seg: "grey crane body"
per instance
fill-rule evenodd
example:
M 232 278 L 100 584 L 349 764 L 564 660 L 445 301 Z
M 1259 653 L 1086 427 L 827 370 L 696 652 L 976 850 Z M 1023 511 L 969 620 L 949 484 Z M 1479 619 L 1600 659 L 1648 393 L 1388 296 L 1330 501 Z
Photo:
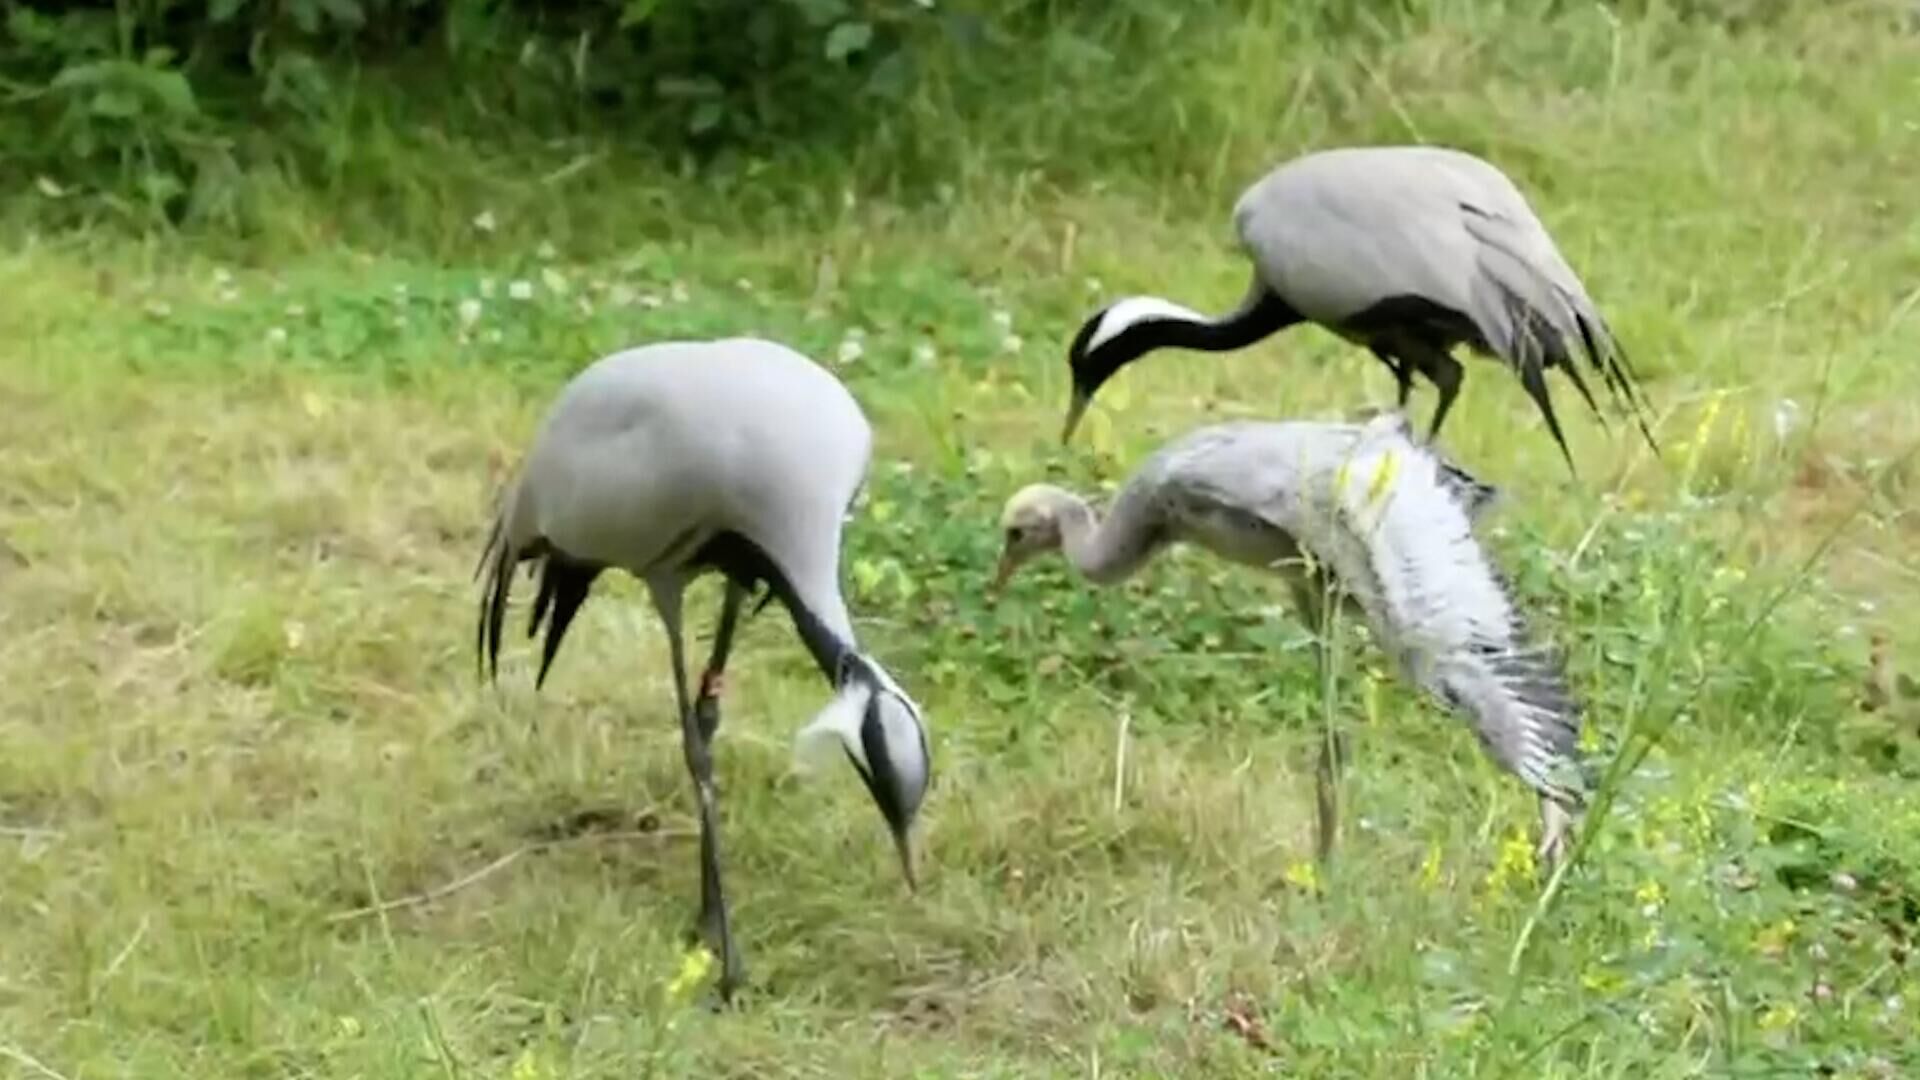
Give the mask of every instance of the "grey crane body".
M 801 744 L 837 741 L 860 774 L 893 834 L 910 885 L 914 877 L 909 832 L 930 778 L 930 760 L 920 710 L 874 658 L 861 651 L 838 583 L 842 523 L 866 473 L 872 443 L 870 425 L 845 387 L 826 370 L 782 345 L 751 339 L 656 344 L 607 356 L 580 372 L 556 398 L 517 477 L 504 494 L 479 570 L 486 574 L 477 633 L 485 669 L 495 672 L 514 569 L 521 561 L 537 562 L 541 579 L 527 634 L 547 629 L 536 685 L 543 684 L 570 624 L 599 573 L 624 569 L 644 581 L 667 632 L 686 758 L 701 806 L 702 932 L 723 960 L 722 994 L 730 997 L 743 976 L 721 885 L 717 804 L 711 773 L 711 742 L 719 725 L 718 692 L 742 607 L 756 585 L 787 607 L 799 635 L 836 695 L 800 736 Z M 696 698 L 688 689 L 682 629 L 682 601 L 687 584 L 704 572 L 721 572 L 728 581 L 713 646 Z
M 1164 446 L 1139 467 L 1102 517 L 1073 493 L 1034 484 L 1011 498 L 1003 519 L 1006 546 L 998 581 L 1040 552 L 1058 548 L 1082 575 L 1098 583 L 1117 583 L 1170 543 L 1191 542 L 1234 561 L 1281 573 L 1300 612 L 1318 632 L 1332 599 L 1357 615 L 1409 681 L 1469 721 L 1487 752 L 1541 795 L 1543 856 L 1559 858 L 1571 816 L 1583 802 L 1575 755 L 1580 712 L 1553 654 L 1529 642 L 1527 626 L 1500 575 L 1473 535 L 1473 523 L 1493 492 L 1413 438 L 1402 415 L 1388 414 L 1361 424 L 1244 422 L 1200 428 Z M 1331 764 L 1323 755 L 1320 777 L 1322 855 L 1333 841 Z
M 1631 410 L 1651 447 L 1633 370 L 1602 315 L 1519 190 L 1500 170 L 1471 154 L 1438 147 L 1392 146 L 1326 150 L 1287 161 L 1247 189 L 1233 207 L 1233 225 L 1253 267 L 1252 281 L 1238 309 L 1214 319 L 1157 297 L 1130 297 L 1110 305 L 1087 320 L 1068 351 L 1075 387 L 1066 434 L 1103 383 L 1122 367 L 1153 349 L 1172 347 L 1212 351 L 1236 350 L 1296 323 L 1313 322 L 1371 350 L 1396 378 L 1399 408 L 1405 409 L 1416 372 L 1432 382 L 1439 394 L 1427 438 L 1437 437 L 1464 375 L 1451 350 L 1463 344 L 1512 368 L 1572 465 L 1544 376 L 1548 368 L 1562 371 L 1597 415 L 1599 409 L 1578 365 L 1583 358 L 1617 401 Z

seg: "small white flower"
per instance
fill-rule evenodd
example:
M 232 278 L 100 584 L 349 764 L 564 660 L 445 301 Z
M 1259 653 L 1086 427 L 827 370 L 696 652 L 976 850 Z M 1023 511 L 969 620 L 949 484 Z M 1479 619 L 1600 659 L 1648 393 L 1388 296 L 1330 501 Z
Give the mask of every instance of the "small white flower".
M 937 354 L 934 345 L 930 342 L 922 341 L 914 346 L 912 350 L 912 359 L 916 365 L 928 366 L 934 363 Z
M 147 303 L 146 310 L 151 317 L 162 319 L 166 318 L 172 314 L 171 306 L 166 301 L 155 300 Z
M 569 290 L 569 285 L 565 277 L 556 270 L 550 267 L 541 269 L 541 282 L 548 290 L 556 295 L 563 295 Z
M 306 315 L 307 311 L 306 307 L 302 304 L 298 303 L 288 305 L 285 314 L 290 318 L 297 319 L 302 318 Z
M 1023 347 L 1024 343 L 1022 338 L 1016 334 L 1008 334 L 1002 340 L 1000 348 L 1003 352 L 1018 353 Z
M 658 295 L 653 293 L 648 293 L 638 296 L 638 303 L 643 307 L 649 309 L 656 309 L 662 306 L 663 302 L 662 298 Z
M 1097 294 L 1103 292 L 1104 286 L 1100 279 L 1096 277 L 1087 277 L 1084 283 L 1087 292 Z
M 536 257 L 542 261 L 553 261 L 557 256 L 557 251 L 553 244 L 549 241 L 543 241 L 538 248 L 536 252 Z
M 508 296 L 512 299 L 518 301 L 526 301 L 531 300 L 534 294 L 534 287 L 532 283 L 523 279 L 517 279 L 508 284 Z
M 856 325 L 848 328 L 845 332 L 845 337 L 850 340 L 861 341 L 865 339 L 867 331 L 861 326 Z
M 495 231 L 497 222 L 492 211 L 488 209 L 476 215 L 472 221 L 473 227 L 484 233 L 491 233 Z
M 623 283 L 613 285 L 609 291 L 609 302 L 618 307 L 626 307 L 631 306 L 637 301 L 637 295 L 634 289 Z
M 685 285 L 681 281 L 672 281 L 669 291 L 669 299 L 675 303 L 686 303 L 689 298 L 689 293 Z
M 283 327 L 273 326 L 267 332 L 266 337 L 269 344 L 277 346 L 285 343 L 288 339 L 288 333 Z
M 1871 614 L 1877 610 L 1877 605 L 1872 600 L 1863 600 L 1858 601 L 1858 609 L 1865 614 Z
M 864 345 L 857 339 L 850 337 L 840 343 L 837 354 L 839 362 L 844 365 L 853 363 L 861 358 L 864 353 Z
M 493 299 L 496 289 L 496 283 L 494 279 L 487 277 L 481 279 L 478 287 L 481 298 L 486 299 Z
M 226 267 L 216 267 L 212 273 L 212 280 L 216 286 L 223 287 L 230 285 L 233 280 L 233 275 Z
M 742 277 L 736 280 L 736 287 L 744 292 L 751 293 L 754 291 L 754 285 L 749 279 Z
M 461 301 L 458 307 L 458 317 L 462 327 L 472 327 L 481 317 L 483 306 L 481 300 L 474 298 L 468 298 Z
M 1801 412 L 1801 406 L 1792 399 L 1783 399 L 1776 403 L 1773 413 L 1773 424 L 1777 439 L 1783 441 L 1797 428 Z
M 221 289 L 217 295 L 217 299 L 222 303 L 232 303 L 239 299 L 240 295 L 239 290 L 230 287 Z
M 1004 310 L 996 310 L 991 313 L 992 322 L 1004 333 L 1011 330 L 1013 323 L 1013 317 L 1011 312 Z

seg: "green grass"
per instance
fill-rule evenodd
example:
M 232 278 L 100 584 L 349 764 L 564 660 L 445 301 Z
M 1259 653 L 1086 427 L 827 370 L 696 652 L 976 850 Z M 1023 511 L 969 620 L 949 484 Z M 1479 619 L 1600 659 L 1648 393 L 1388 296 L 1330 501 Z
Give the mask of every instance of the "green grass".
M 1497 1076 L 1894 1075 L 1920 1068 L 1920 978 L 1906 952 L 1920 915 L 1920 718 L 1857 712 L 1870 632 L 1919 664 L 1920 193 L 1920 47 L 1857 12 L 1740 36 L 1663 17 L 1489 15 L 1489 5 L 1439 5 L 1462 18 L 1286 76 L 1262 65 L 1258 34 L 1195 78 L 1222 140 L 1190 175 L 1142 165 L 1097 187 L 1098 160 L 1027 178 L 984 156 L 944 203 L 817 180 L 815 206 L 727 218 L 728 198 L 621 156 L 543 188 L 567 155 L 417 169 L 407 200 L 363 198 L 408 160 L 342 189 L 278 191 L 278 217 L 258 235 L 136 238 L 86 225 L 26 234 L 0 256 L 0 1071 L 4 1076 L 1234 1075 Z M 1529 794 L 1484 761 L 1468 735 L 1351 651 L 1333 706 L 1359 730 L 1340 860 L 1312 889 L 1310 761 L 1320 702 L 1299 627 L 1271 583 L 1190 552 L 1170 555 L 1123 589 L 1091 591 L 1049 568 L 987 603 L 999 501 L 1031 478 L 1111 483 L 1160 440 L 1210 416 L 1336 416 L 1391 392 L 1376 363 L 1312 329 L 1227 357 L 1151 357 L 1114 384 L 1087 437 L 1059 448 L 1066 340 L 1098 301 L 1139 289 L 1218 309 L 1238 298 L 1245 268 L 1223 241 L 1231 195 L 1267 161 L 1303 145 L 1420 137 L 1481 148 L 1514 171 L 1650 376 L 1667 460 L 1573 418 L 1580 482 L 1572 483 L 1514 380 L 1475 360 L 1446 443 L 1511 497 L 1487 537 L 1569 659 L 1600 761 L 1658 735 L 1514 976 L 1507 959 L 1540 889 L 1514 850 L 1535 828 Z M 697 894 L 692 819 L 657 624 L 631 581 L 605 582 L 540 696 L 518 645 L 496 692 L 473 680 L 471 572 L 492 495 L 565 375 L 612 347 L 674 336 L 758 331 L 832 362 L 856 326 L 862 355 L 839 368 L 876 422 L 879 445 L 847 567 L 862 634 L 928 710 L 936 762 L 919 895 L 905 894 L 878 819 L 851 773 L 789 776 L 789 738 L 825 695 L 777 611 L 750 622 L 734 667 L 718 754 L 730 884 L 753 989 L 737 1012 L 670 993 Z M 1196 152 L 1159 114 L 1134 134 L 1101 120 L 1136 165 L 1156 139 Z M 496 868 L 434 902 L 351 914 L 458 882 Z M 968 130 L 1013 138 L 1014 114 Z

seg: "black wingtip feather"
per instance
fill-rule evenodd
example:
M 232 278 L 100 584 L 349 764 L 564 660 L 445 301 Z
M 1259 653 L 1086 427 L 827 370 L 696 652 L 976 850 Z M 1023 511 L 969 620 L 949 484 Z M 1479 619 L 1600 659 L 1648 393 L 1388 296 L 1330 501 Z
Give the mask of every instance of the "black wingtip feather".
M 1552 404 L 1548 388 L 1545 381 L 1543 367 L 1537 363 L 1524 363 L 1518 366 L 1520 378 L 1524 388 L 1540 410 L 1556 443 L 1559 447 L 1571 473 L 1577 477 L 1578 473 Z
M 1583 314 L 1576 314 L 1576 324 L 1591 367 L 1600 373 L 1610 393 L 1632 416 L 1636 425 L 1656 459 L 1663 457 L 1647 421 L 1648 406 L 1644 391 L 1639 387 L 1639 377 L 1627 353 L 1604 322 L 1596 322 Z
M 483 557 L 483 565 L 487 565 L 487 576 L 482 591 L 476 627 L 476 660 L 479 676 L 489 679 L 497 679 L 497 661 L 501 639 L 502 623 L 512 583 L 513 568 L 517 561 L 515 553 L 504 541 L 497 526 L 494 537 L 487 550 L 490 561 Z
M 536 690 L 542 687 L 574 616 L 587 597 L 600 568 L 586 563 L 563 559 L 555 553 L 549 555 L 543 574 L 543 595 L 551 595 L 551 616 L 543 644 L 541 663 L 536 678 Z M 545 587 L 548 580 L 553 583 L 551 589 Z

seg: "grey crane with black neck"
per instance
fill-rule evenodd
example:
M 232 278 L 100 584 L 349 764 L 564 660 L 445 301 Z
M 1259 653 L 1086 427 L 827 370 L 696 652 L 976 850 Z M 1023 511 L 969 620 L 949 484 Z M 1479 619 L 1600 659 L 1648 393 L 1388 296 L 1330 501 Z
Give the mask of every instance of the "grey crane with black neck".
M 488 670 L 496 673 L 505 611 L 516 566 L 524 560 L 539 564 L 540 584 L 527 633 L 547 627 L 536 686 L 541 685 L 573 619 L 599 573 L 623 568 L 644 582 L 666 630 L 685 757 L 699 803 L 702 888 L 698 928 L 722 960 L 721 993 L 729 999 L 743 977 L 724 894 L 710 745 L 720 721 L 718 695 L 742 606 L 758 584 L 784 604 L 806 648 L 834 690 L 833 700 L 800 735 L 800 749 L 838 742 L 866 785 L 892 833 L 909 886 L 915 881 L 910 829 L 930 780 L 930 759 L 921 710 L 873 657 L 861 651 L 838 581 L 842 524 L 869 465 L 872 432 L 857 403 L 834 375 L 790 349 L 758 339 L 659 344 L 605 356 L 581 372 L 564 388 L 548 414 L 518 477 L 505 492 L 480 567 L 486 574 L 478 621 L 478 647 Z M 696 697 L 690 696 L 682 633 L 682 599 L 689 581 L 707 570 L 724 574 L 726 587 L 711 653 Z
M 1332 148 L 1286 161 L 1242 193 L 1233 210 L 1234 229 L 1253 264 L 1252 281 L 1239 307 L 1215 319 L 1158 297 L 1129 297 L 1098 311 L 1082 325 L 1068 350 L 1074 388 L 1063 441 L 1102 385 L 1124 366 L 1155 348 L 1234 351 L 1302 321 L 1316 323 L 1372 351 L 1397 380 L 1399 409 L 1406 409 L 1416 372 L 1433 384 L 1439 397 L 1426 438 L 1435 440 L 1459 390 L 1464 371 L 1450 351 L 1459 344 L 1498 359 L 1512 370 L 1541 413 L 1571 470 L 1572 463 L 1544 376 L 1548 369 L 1560 369 L 1595 413 L 1601 415 L 1578 363 L 1583 358 L 1617 402 L 1631 411 L 1650 447 L 1655 448 L 1633 369 L 1606 321 L 1522 194 L 1501 170 L 1474 155 L 1434 146 Z
M 1126 579 L 1169 543 L 1189 541 L 1230 560 L 1275 571 L 1286 577 L 1295 605 L 1319 635 L 1334 598 L 1357 614 L 1405 677 L 1450 710 L 1464 714 L 1492 758 L 1539 793 L 1542 822 L 1541 857 L 1551 864 L 1564 857 L 1570 825 L 1584 803 L 1585 775 L 1575 756 L 1580 713 L 1554 653 L 1530 641 L 1526 622 L 1471 526 L 1495 493 L 1415 439 L 1403 415 L 1389 412 L 1362 423 L 1243 422 L 1200 428 L 1162 447 L 1137 469 L 1103 517 L 1078 495 L 1050 485 L 1030 485 L 1011 496 L 1003 511 L 1004 548 L 994 586 L 997 592 L 1021 565 L 1043 552 L 1058 551 L 1090 582 L 1110 585 Z M 1331 737 L 1322 744 L 1317 778 L 1319 855 L 1331 853 L 1337 820 L 1333 780 L 1338 758 Z M 1315 646 L 1324 677 L 1324 644 Z

